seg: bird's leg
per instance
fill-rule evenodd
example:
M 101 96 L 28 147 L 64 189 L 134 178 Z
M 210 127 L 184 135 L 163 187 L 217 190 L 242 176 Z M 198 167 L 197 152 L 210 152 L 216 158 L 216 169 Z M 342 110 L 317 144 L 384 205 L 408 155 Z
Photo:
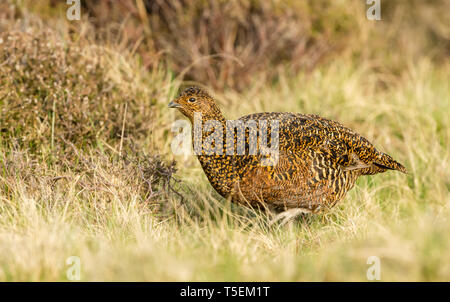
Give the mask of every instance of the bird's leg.
M 308 209 L 300 208 L 294 208 L 285 211 L 275 216 L 275 217 L 269 224 L 269 225 L 273 225 L 275 223 L 280 220 L 282 220 L 280 224 L 281 226 L 285 224 L 292 219 L 303 213 L 312 213 L 312 211 Z

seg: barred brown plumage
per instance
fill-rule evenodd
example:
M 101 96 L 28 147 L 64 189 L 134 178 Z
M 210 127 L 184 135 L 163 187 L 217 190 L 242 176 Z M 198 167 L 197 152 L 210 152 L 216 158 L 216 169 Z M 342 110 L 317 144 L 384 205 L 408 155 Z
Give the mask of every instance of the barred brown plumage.
M 406 169 L 390 156 L 377 150 L 369 141 L 357 133 L 337 122 L 316 115 L 281 112 L 269 112 L 252 114 L 239 118 L 241 122 L 258 121 L 278 121 L 278 159 L 274 165 L 262 165 L 262 160 L 268 156 L 264 153 L 254 154 L 250 152 L 250 129 L 242 124 L 233 129 L 233 152 L 237 144 L 239 129 L 245 132 L 245 153 L 241 155 L 226 153 L 231 144 L 227 145 L 225 134 L 228 129 L 226 121 L 215 101 L 206 91 L 196 87 L 191 87 L 182 92 L 178 98 L 170 103 L 168 107 L 177 108 L 194 124 L 194 113 L 201 113 L 201 124 L 214 120 L 218 122 L 223 132 L 223 139 L 218 149 L 224 152 L 209 154 L 212 145 L 205 146 L 204 141 L 212 131 L 204 132 L 192 141 L 199 140 L 203 148 L 198 156 L 201 165 L 209 181 L 216 191 L 225 198 L 229 197 L 234 202 L 255 207 L 265 207 L 279 211 L 295 209 L 314 213 L 333 206 L 352 188 L 358 176 L 380 173 L 390 169 L 406 173 Z M 272 126 L 267 126 L 268 140 L 271 145 L 271 136 Z M 262 150 L 261 137 L 257 138 L 257 149 Z

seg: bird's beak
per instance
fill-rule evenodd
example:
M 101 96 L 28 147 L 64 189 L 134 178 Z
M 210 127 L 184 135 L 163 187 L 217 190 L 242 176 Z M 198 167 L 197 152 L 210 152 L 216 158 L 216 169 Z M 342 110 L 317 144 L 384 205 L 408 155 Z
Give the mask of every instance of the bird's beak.
M 180 104 L 173 101 L 171 101 L 168 105 L 169 108 L 180 108 L 181 106 Z

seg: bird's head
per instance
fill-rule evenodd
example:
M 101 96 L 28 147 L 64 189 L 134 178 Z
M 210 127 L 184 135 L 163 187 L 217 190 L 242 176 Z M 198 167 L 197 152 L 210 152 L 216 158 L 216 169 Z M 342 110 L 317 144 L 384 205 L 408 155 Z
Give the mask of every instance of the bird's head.
M 222 113 L 214 100 L 208 93 L 200 88 L 196 87 L 191 87 L 184 90 L 175 100 L 171 101 L 168 105 L 169 108 L 176 108 L 183 114 L 192 122 L 194 118 L 194 113 L 201 113 L 203 120 L 208 120 L 212 119 L 221 120 L 223 119 Z

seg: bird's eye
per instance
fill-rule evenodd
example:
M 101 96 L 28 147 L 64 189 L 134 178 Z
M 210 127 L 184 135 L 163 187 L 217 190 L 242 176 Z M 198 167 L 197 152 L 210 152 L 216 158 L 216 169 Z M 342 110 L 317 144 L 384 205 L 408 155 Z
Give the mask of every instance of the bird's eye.
M 196 99 L 192 97 L 192 99 L 191 97 L 188 101 L 191 103 L 192 103 L 196 101 Z

